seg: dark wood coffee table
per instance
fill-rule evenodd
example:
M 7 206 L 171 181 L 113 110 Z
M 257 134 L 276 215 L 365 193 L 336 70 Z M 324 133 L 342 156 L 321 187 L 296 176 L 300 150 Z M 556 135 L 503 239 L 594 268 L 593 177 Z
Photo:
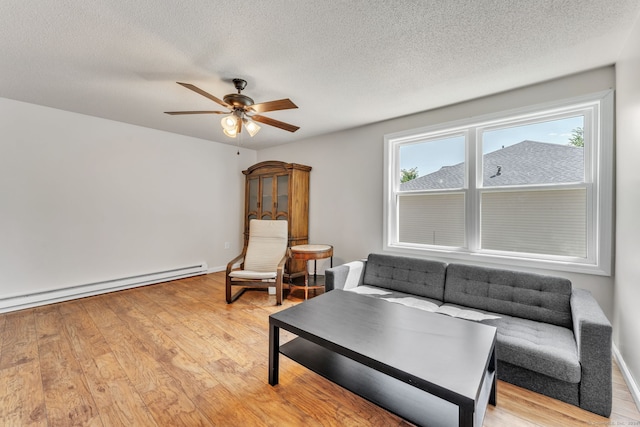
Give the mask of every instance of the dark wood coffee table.
M 495 350 L 496 328 L 485 325 L 428 312 L 349 292 L 334 290 L 269 316 L 269 384 L 276 385 L 279 380 L 279 353 L 284 355 L 334 382 L 415 424 L 434 426 L 481 426 L 488 403 L 496 405 L 496 361 Z M 279 340 L 280 327 L 299 336 L 281 346 Z

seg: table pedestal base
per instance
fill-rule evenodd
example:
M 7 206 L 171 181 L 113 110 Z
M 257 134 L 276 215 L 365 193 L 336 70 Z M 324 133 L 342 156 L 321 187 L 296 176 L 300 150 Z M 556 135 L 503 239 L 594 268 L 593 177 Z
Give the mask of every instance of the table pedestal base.
M 296 281 L 290 281 L 289 286 L 290 293 L 296 291 L 300 289 L 304 289 L 305 300 L 308 299 L 309 291 L 312 290 L 315 292 L 315 295 L 318 295 L 318 290 L 320 289 L 324 291 L 325 287 L 325 276 L 308 275 L 305 279 L 303 283 L 296 283 Z
M 333 247 L 329 245 L 308 244 L 310 245 L 298 245 L 290 247 L 291 258 L 308 261 L 313 259 L 314 263 L 313 283 L 310 279 L 308 268 L 305 266 L 304 285 L 297 285 L 290 280 L 289 287 L 291 292 L 297 289 L 304 288 L 305 290 L 305 300 L 308 300 L 309 289 L 324 289 L 324 277 L 320 275 L 321 279 L 317 276 L 317 259 L 331 258 L 331 267 L 333 264 Z

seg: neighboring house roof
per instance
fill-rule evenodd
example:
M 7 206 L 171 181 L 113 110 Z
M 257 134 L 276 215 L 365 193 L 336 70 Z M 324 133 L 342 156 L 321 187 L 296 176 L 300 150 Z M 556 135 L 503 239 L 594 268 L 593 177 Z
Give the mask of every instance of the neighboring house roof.
M 525 140 L 519 143 L 494 151 L 483 156 L 483 181 L 485 187 L 494 186 L 580 182 L 584 180 L 584 161 L 583 148 L 569 145 L 562 145 Z M 464 187 L 464 162 L 450 166 L 444 166 L 437 171 L 401 184 L 399 188 L 403 191 L 435 189 L 460 188 Z

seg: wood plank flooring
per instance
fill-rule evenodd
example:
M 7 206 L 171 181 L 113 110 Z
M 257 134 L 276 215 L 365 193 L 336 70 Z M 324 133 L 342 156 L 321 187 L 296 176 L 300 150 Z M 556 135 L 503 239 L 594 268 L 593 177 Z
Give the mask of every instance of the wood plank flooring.
M 268 315 L 300 302 L 301 290 L 286 299 L 281 307 L 275 306 L 275 298 L 262 291 L 248 291 L 232 305 L 224 303 L 224 273 L 217 273 L 0 315 L 0 426 L 384 426 L 410 426 L 404 420 L 368 402 L 281 356 L 280 384 L 274 388 L 267 384 L 268 347 Z M 498 382 L 498 406 L 487 409 L 484 426 L 529 426 L 640 425 L 640 415 L 618 370 L 614 364 L 614 411 L 609 420 L 564 403 L 502 382 Z M 282 331 L 281 342 L 294 336 Z

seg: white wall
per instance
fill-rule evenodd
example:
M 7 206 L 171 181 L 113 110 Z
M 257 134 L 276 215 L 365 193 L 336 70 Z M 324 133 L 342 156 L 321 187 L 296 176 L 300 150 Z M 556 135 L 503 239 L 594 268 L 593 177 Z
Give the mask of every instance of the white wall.
M 390 133 L 552 101 L 614 88 L 615 74 L 613 67 L 606 67 L 588 72 L 434 110 L 358 128 L 258 151 L 258 161 L 277 160 L 306 164 L 313 167 L 310 179 L 310 239 L 312 243 L 325 243 L 334 245 L 334 265 L 365 257 L 371 252 L 382 252 L 383 211 L 383 135 Z M 576 286 L 590 290 L 594 295 L 610 319 L 613 311 L 613 279 L 609 277 L 540 271 L 538 272 L 568 277 Z
M 615 294 L 614 337 L 618 350 L 626 362 L 629 372 L 636 384 L 640 384 L 640 166 L 640 21 L 638 21 L 623 50 L 620 60 L 616 65 L 617 99 L 616 109 L 617 117 L 617 186 L 616 225 L 617 229 Z
M 241 251 L 244 177 L 240 171 L 256 161 L 256 151 L 243 149 L 238 157 L 236 147 L 6 99 L 0 99 L 0 298 L 65 288 L 206 262 L 210 269 L 220 268 Z M 224 250 L 224 242 L 230 242 L 230 249 Z

